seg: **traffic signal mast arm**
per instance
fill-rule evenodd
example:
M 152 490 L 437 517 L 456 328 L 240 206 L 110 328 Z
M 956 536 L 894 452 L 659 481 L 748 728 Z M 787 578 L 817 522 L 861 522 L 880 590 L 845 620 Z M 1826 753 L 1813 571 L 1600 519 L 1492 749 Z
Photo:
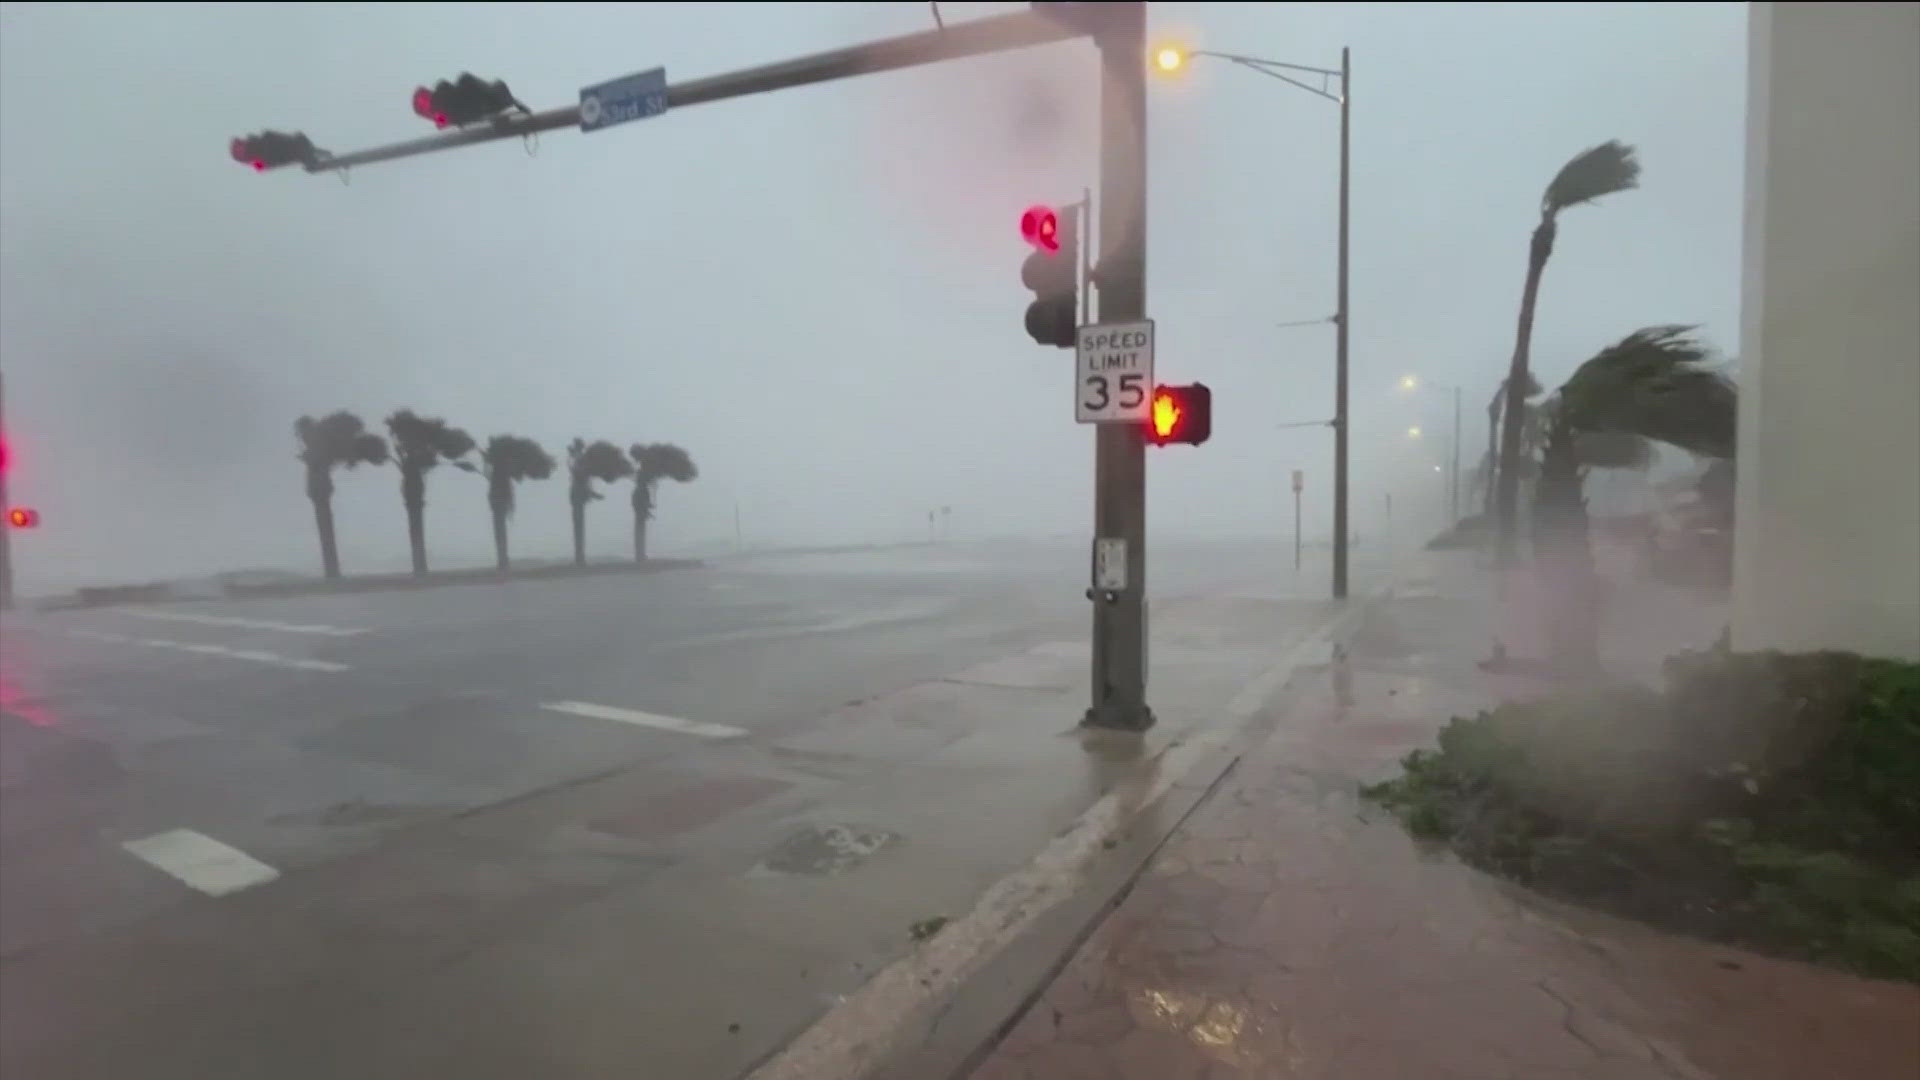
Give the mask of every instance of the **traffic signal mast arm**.
M 987 17 L 926 31 L 667 85 L 668 108 L 679 108 L 849 77 L 900 69 L 935 62 L 1069 40 L 1086 35 L 1087 31 L 1076 24 L 1029 11 Z M 580 125 L 580 109 L 578 103 L 524 115 L 498 115 L 487 124 L 323 158 L 306 165 L 307 172 L 320 173 Z

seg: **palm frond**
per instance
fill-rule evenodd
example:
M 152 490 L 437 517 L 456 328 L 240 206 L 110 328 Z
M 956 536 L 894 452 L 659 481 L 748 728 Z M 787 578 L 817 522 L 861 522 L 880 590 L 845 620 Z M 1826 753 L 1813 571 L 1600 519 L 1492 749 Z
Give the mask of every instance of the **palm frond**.
M 637 443 L 629 448 L 629 454 L 635 464 L 637 482 L 650 484 L 662 478 L 684 483 L 697 479 L 698 470 L 687 451 L 676 444 L 666 443 L 641 444 Z
M 1605 196 L 1638 187 L 1640 171 L 1635 149 L 1616 140 L 1611 140 L 1578 154 L 1563 166 L 1545 190 L 1541 207 L 1543 217 L 1550 218 L 1565 209 L 1591 202 Z
M 1555 395 L 1574 429 L 1584 433 L 1622 433 L 1667 443 L 1698 454 L 1723 458 L 1733 456 L 1738 394 L 1732 382 L 1710 364 L 1712 350 L 1692 336 L 1695 326 L 1661 325 L 1638 330 L 1584 362 Z

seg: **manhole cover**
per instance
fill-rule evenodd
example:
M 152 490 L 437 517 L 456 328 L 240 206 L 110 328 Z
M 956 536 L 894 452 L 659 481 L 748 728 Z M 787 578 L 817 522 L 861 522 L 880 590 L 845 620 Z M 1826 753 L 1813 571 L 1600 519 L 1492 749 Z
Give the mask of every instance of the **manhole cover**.
M 807 827 L 787 837 L 763 862 L 765 868 L 779 873 L 824 876 L 842 873 L 854 868 L 879 851 L 899 841 L 899 835 L 890 831 L 850 825 L 834 824 Z

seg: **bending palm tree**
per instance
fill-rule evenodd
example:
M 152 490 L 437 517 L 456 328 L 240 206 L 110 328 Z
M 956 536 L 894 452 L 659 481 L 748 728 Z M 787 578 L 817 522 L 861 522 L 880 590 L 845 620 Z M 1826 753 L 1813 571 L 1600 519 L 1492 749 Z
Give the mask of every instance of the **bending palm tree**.
M 554 459 L 532 439 L 511 435 L 495 435 L 480 453 L 480 470 L 488 482 L 488 502 L 491 513 L 497 565 L 502 572 L 509 569 L 507 522 L 514 509 L 515 483 L 524 480 L 544 480 L 551 476 L 555 467 Z
M 1516 342 L 1506 383 L 1507 399 L 1502 418 L 1496 505 L 1498 517 L 1498 554 L 1501 565 L 1510 565 L 1515 552 L 1515 530 L 1519 477 L 1516 467 L 1522 452 L 1523 392 L 1531 380 L 1529 369 L 1530 343 L 1540 282 L 1556 241 L 1558 212 L 1637 186 L 1640 169 L 1633 149 L 1617 141 L 1610 141 L 1578 155 L 1562 167 L 1543 195 L 1540 221 L 1531 237 L 1528 267 L 1519 311 Z
M 651 520 L 656 502 L 656 485 L 662 478 L 684 483 L 697 479 L 697 468 L 686 451 L 674 443 L 635 444 L 628 450 L 635 467 L 631 500 L 634 517 L 634 558 L 638 564 L 647 560 L 647 523 Z
M 316 420 L 309 416 L 299 417 L 294 426 L 298 447 L 297 457 L 305 467 L 307 496 L 313 504 L 325 579 L 336 579 L 341 576 L 331 502 L 334 489 L 332 473 L 339 466 L 351 469 L 360 464 L 382 465 L 388 458 L 388 445 L 379 435 L 367 432 L 363 421 L 351 412 L 340 410 Z
M 464 430 L 448 425 L 443 419 L 417 416 L 411 409 L 401 409 L 389 416 L 386 422 L 392 441 L 393 455 L 401 475 L 401 491 L 407 519 L 413 573 L 421 576 L 428 572 L 424 528 L 425 476 L 443 460 L 467 471 L 474 471 L 473 463 L 460 460 L 474 448 L 474 441 Z
M 1481 486 L 1484 497 L 1486 521 L 1494 520 L 1496 483 L 1498 468 L 1498 441 L 1504 407 L 1506 402 L 1508 381 L 1503 379 L 1488 403 L 1488 445 L 1486 454 L 1476 472 L 1475 483 Z M 1522 397 L 1530 400 L 1543 392 L 1539 384 L 1529 373 Z
M 604 497 L 593 485 L 594 481 L 610 483 L 631 475 L 634 467 L 615 445 L 605 440 L 598 440 L 590 444 L 576 437 L 568 446 L 568 464 L 570 476 L 569 500 L 571 507 L 575 566 L 585 566 L 584 527 L 584 512 L 587 503 Z
M 1734 453 L 1738 393 L 1726 376 L 1706 365 L 1711 350 L 1690 336 L 1694 327 L 1669 325 L 1642 328 L 1584 362 L 1548 403 L 1546 430 L 1535 502 L 1535 531 L 1543 569 L 1565 601 L 1549 632 L 1549 647 L 1559 664 L 1591 668 L 1598 660 L 1597 576 L 1594 569 L 1583 489 L 1588 467 L 1643 466 L 1651 460 L 1653 442 L 1665 443 L 1707 457 L 1730 461 Z

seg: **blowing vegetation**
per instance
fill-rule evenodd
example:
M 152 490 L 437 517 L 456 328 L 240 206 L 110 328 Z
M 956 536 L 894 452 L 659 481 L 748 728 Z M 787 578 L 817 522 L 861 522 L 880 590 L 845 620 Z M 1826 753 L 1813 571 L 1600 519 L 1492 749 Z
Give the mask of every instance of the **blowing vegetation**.
M 1487 500 L 1474 537 L 1492 545 L 1499 568 L 1531 570 L 1547 605 L 1541 670 L 1560 679 L 1563 690 L 1450 721 L 1433 749 L 1410 753 L 1395 779 L 1363 789 L 1421 837 L 1444 841 L 1467 862 L 1543 890 L 1662 926 L 1766 952 L 1827 962 L 1869 975 L 1920 982 L 1920 664 L 1839 653 L 1735 653 L 1723 646 L 1668 658 L 1660 691 L 1606 677 L 1600 662 L 1603 587 L 1593 551 L 1585 485 L 1592 469 L 1648 469 L 1663 444 L 1708 463 L 1699 488 L 1731 508 L 1738 390 L 1693 326 L 1660 323 L 1634 330 L 1583 361 L 1546 397 L 1532 370 L 1531 339 L 1543 270 L 1555 249 L 1560 211 L 1639 186 L 1640 167 L 1632 147 L 1609 141 L 1569 160 L 1546 188 L 1530 247 L 1514 354 L 1489 406 L 1489 446 L 1475 477 Z M 1472 532 L 1458 522 L 1437 546 L 1460 545 Z M 1522 530 L 1518 511 L 1531 490 L 1530 529 Z
M 304 416 L 295 421 L 297 455 L 305 470 L 307 495 L 314 508 L 324 578 L 341 578 L 332 502 L 335 470 L 394 463 L 398 471 L 413 574 L 429 573 L 426 537 L 427 477 L 441 464 L 483 477 L 498 570 L 510 570 L 508 525 L 514 513 L 518 484 L 552 478 L 558 466 L 554 458 L 532 438 L 509 434 L 493 435 L 482 448 L 468 432 L 443 420 L 400 408 L 386 419 L 387 437 L 368 431 L 361 418 L 343 409 L 317 419 Z M 634 561 L 647 561 L 647 527 L 657 508 L 659 481 L 692 482 L 699 473 L 688 451 L 671 443 L 635 443 L 625 454 L 611 441 L 575 439 L 569 444 L 567 457 L 574 563 L 585 566 L 585 505 L 604 496 L 597 486 L 630 479 L 633 483 Z

